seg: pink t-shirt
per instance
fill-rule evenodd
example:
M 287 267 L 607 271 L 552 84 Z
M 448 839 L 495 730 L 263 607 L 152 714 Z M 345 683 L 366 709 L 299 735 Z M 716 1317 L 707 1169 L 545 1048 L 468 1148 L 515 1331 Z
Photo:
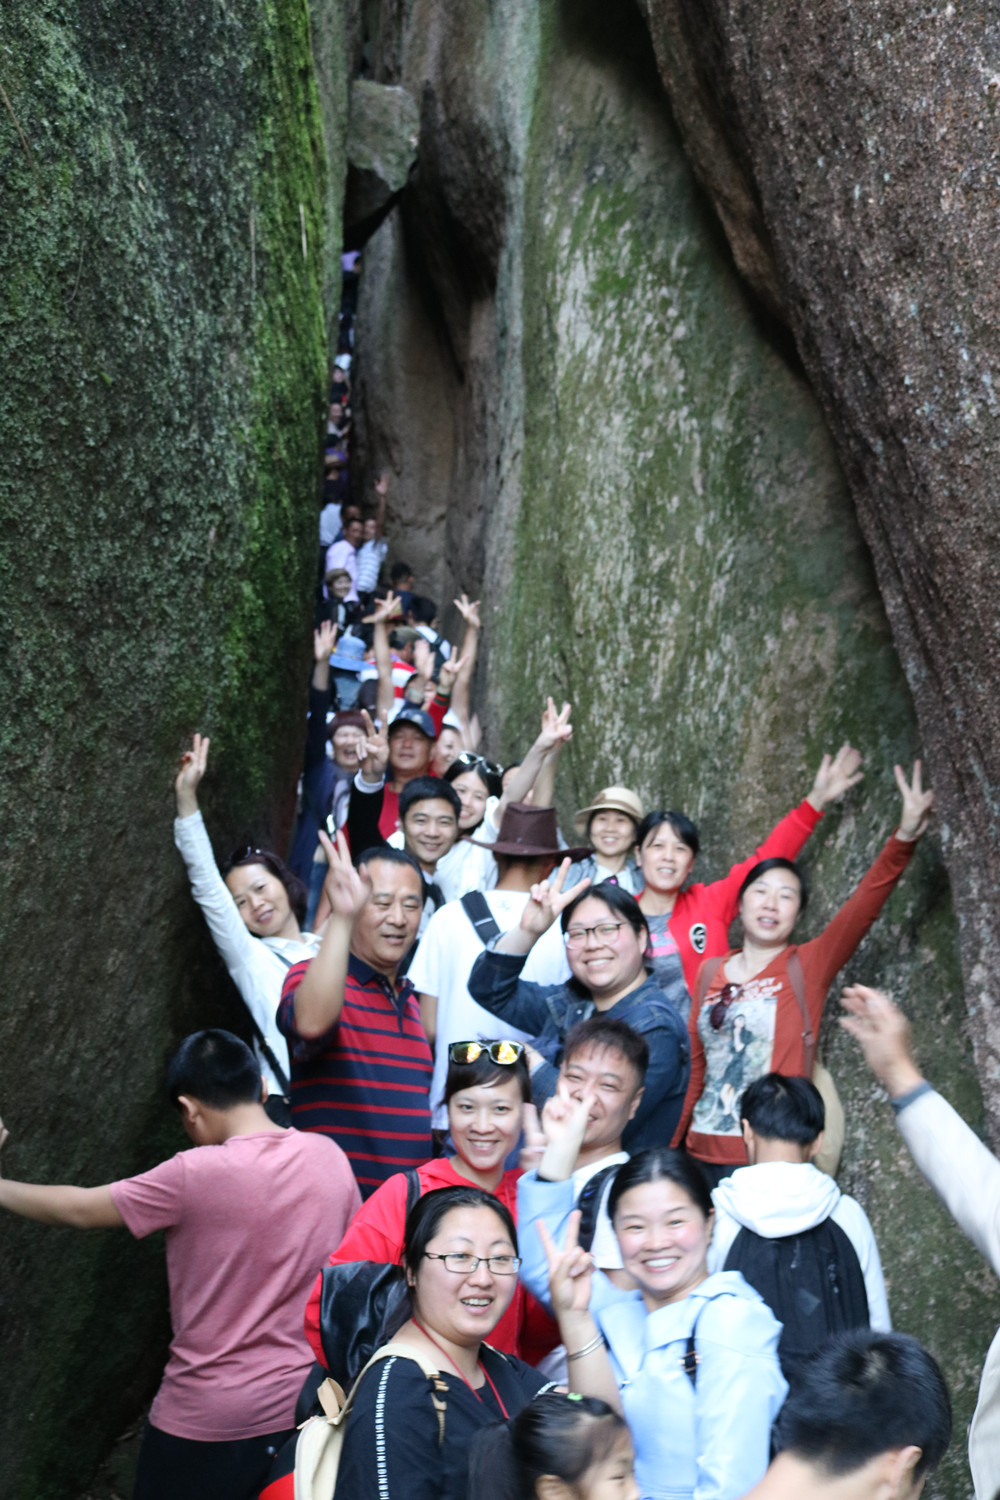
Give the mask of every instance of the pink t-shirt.
M 165 1228 L 173 1339 L 163 1379 L 149 1415 L 152 1425 L 170 1435 L 203 1441 L 226 1441 L 263 1435 L 293 1427 L 296 1398 L 313 1359 L 303 1331 L 303 1310 L 318 1271 L 341 1240 L 361 1200 L 347 1157 L 333 1141 L 319 1134 L 290 1130 L 234 1136 L 222 1145 L 185 1150 L 144 1175 L 111 1184 L 112 1197 L 129 1230 L 138 1238 Z

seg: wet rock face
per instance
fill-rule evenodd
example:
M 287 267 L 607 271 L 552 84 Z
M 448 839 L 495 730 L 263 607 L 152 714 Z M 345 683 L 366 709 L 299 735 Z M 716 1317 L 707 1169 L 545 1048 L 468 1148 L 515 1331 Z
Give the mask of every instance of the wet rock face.
M 702 877 L 717 876 L 805 792 L 821 752 L 849 738 L 866 752 L 867 782 L 825 820 L 805 856 L 814 893 L 803 937 L 815 934 L 852 888 L 892 827 L 898 806 L 891 766 L 928 750 L 936 781 L 939 761 L 928 728 L 918 721 L 884 603 L 893 604 L 857 522 L 853 464 L 788 331 L 789 280 L 741 155 L 721 131 L 729 97 L 699 57 L 703 115 L 714 98 L 717 136 L 681 141 L 664 84 L 664 10 L 550 3 L 527 17 L 502 4 L 481 15 L 476 38 L 433 47 L 453 12 L 416 6 L 384 42 L 397 79 L 418 97 L 446 97 L 454 74 L 493 58 L 471 114 L 455 94 L 447 116 L 452 139 L 491 112 L 502 175 L 489 179 L 490 202 L 507 204 L 494 287 L 454 275 L 421 234 L 413 188 L 459 218 L 451 237 L 475 234 L 463 186 L 445 179 L 421 140 L 416 178 L 365 253 L 359 359 L 369 464 L 398 463 L 396 544 L 435 592 L 484 589 L 488 624 L 488 738 L 493 752 L 523 751 L 547 690 L 573 699 L 578 730 L 564 763 L 562 820 L 600 785 L 624 780 L 652 806 L 684 807 L 703 827 Z M 834 998 L 823 1042 L 848 1112 L 849 1134 L 840 1182 L 868 1208 L 882 1249 L 895 1322 L 928 1341 L 946 1366 L 962 1431 L 1000 1304 L 990 1275 L 910 1167 L 883 1100 L 836 1023 Z M 915 1017 L 922 1058 L 945 1093 L 981 1128 L 985 1117 L 963 1001 L 958 936 L 939 840 L 929 840 L 843 978 L 882 983 L 902 996 Z M 969 1493 L 959 1445 L 933 1492 L 958 1497 Z M 718 216 L 699 188 L 691 163 L 729 194 Z M 833 327 L 846 304 L 830 280 L 822 324 Z M 839 253 L 861 256 L 864 248 L 846 237 Z
M 1000 880 L 1000 710 L 995 686 L 1000 665 L 996 565 L 997 377 L 1000 265 L 997 242 L 1000 18 L 989 7 L 888 4 L 691 4 L 684 0 L 644 0 L 660 64 L 692 159 L 724 223 L 737 260 L 786 316 L 831 429 L 872 558 L 897 650 L 906 672 L 939 798 L 947 863 L 960 915 L 966 1000 L 995 1139 L 1000 1135 L 1000 1007 L 998 1003 L 996 891 Z
M 95 0 L 57 0 L 43 6 L 5 6 L 0 21 L 0 180 L 4 184 L 0 244 L 0 503 L 3 509 L 3 747 L 0 794 L 4 889 L 0 1112 L 12 1133 L 3 1170 L 30 1180 L 100 1183 L 143 1170 L 187 1143 L 162 1095 L 163 1064 L 170 1044 L 197 1025 L 245 1023 L 209 947 L 171 839 L 173 765 L 187 735 L 199 728 L 213 737 L 204 807 L 219 852 L 282 838 L 300 754 L 310 591 L 314 580 L 318 450 L 327 358 L 322 284 L 338 247 L 326 244 L 322 140 L 307 14 L 298 7 L 106 5 Z M 141 1409 L 162 1371 L 167 1331 L 161 1237 L 137 1246 L 124 1231 L 81 1234 L 4 1218 L 0 1225 L 0 1493 L 29 1500 L 80 1493 L 104 1448 Z M 327 142 L 338 140 L 336 99 L 326 115 Z M 343 45 L 327 31 L 326 56 Z

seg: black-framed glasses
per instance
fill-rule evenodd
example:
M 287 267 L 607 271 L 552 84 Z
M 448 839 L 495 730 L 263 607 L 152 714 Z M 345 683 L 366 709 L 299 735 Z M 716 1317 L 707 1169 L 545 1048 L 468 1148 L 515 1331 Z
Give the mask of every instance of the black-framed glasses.
M 524 1044 L 519 1041 L 508 1040 L 480 1041 L 474 1040 L 453 1043 L 449 1045 L 448 1051 L 449 1061 L 461 1064 L 469 1064 L 475 1062 L 482 1054 L 487 1054 L 494 1063 L 503 1066 L 513 1066 L 524 1053 Z
M 602 922 L 589 927 L 573 927 L 564 932 L 564 941 L 567 948 L 579 948 L 585 944 L 589 935 L 593 934 L 599 942 L 610 943 L 616 941 L 618 931 L 627 924 L 623 922 Z
M 497 776 L 502 776 L 503 768 L 497 763 L 491 761 L 475 752 L 469 751 L 462 751 L 456 757 L 453 763 L 459 765 L 464 769 L 473 769 L 481 767 L 488 775 Z
M 424 1252 L 424 1258 L 441 1261 L 450 1273 L 458 1275 L 470 1275 L 476 1272 L 481 1263 L 485 1263 L 490 1273 L 499 1276 L 509 1276 L 516 1275 L 522 1263 L 522 1258 L 514 1255 L 497 1255 L 486 1257 L 480 1257 L 460 1252 L 439 1253 Z
M 718 998 L 711 1008 L 709 1015 L 709 1022 L 713 1029 L 718 1031 L 722 1028 L 729 1008 L 742 992 L 743 986 L 727 983 L 722 989 Z

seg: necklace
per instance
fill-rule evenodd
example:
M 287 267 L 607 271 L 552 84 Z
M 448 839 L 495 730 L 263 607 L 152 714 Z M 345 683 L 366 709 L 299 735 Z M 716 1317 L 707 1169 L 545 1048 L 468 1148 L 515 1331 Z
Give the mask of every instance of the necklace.
M 413 1316 L 412 1321 L 414 1325 L 438 1350 L 452 1366 L 478 1401 L 482 1404 L 482 1397 L 463 1372 L 439 1342 Z M 493 1381 L 481 1360 L 477 1360 L 477 1364 L 490 1388 L 499 1408 L 505 1419 L 509 1419 L 509 1413 L 495 1386 Z

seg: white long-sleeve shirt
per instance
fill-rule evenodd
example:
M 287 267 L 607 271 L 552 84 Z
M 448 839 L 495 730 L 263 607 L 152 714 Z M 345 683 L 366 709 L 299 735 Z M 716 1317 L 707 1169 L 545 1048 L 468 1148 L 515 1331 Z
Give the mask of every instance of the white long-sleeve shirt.
M 320 945 L 320 937 L 305 933 L 301 940 L 254 936 L 246 926 L 218 869 L 200 810 L 189 817 L 174 819 L 174 841 L 185 861 L 193 895 L 203 913 L 216 946 L 242 998 L 287 1078 L 290 1074 L 287 1043 L 277 1028 L 276 1015 L 285 976 L 290 965 L 315 955 Z M 253 1045 L 271 1093 L 282 1096 L 286 1090 L 262 1054 L 256 1037 Z

